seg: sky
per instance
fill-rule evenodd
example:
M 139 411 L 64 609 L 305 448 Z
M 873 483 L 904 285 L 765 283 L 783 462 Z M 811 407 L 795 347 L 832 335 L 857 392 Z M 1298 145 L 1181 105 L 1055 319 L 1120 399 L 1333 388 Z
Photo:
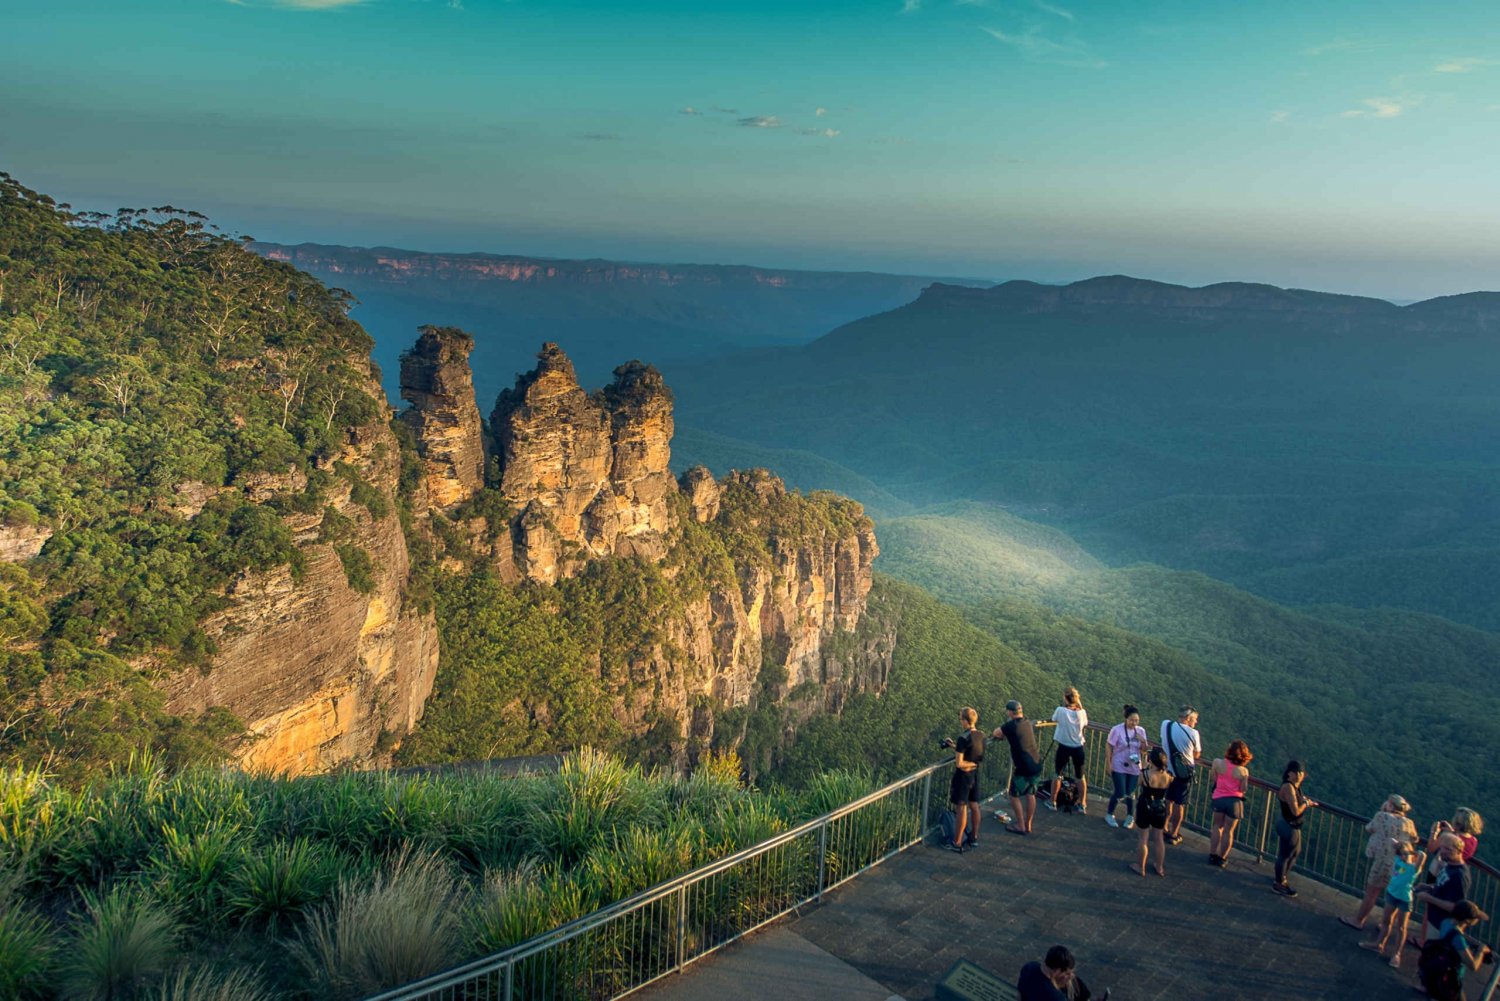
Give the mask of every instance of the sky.
M 1191 284 L 1236 280 L 1409 299 L 1500 287 L 1500 3 L 1228 0 L 756 0 L 129 0 L 7 0 L 0 35 L 0 170 L 81 209 L 172 204 L 206 212 L 223 228 L 265 240 L 670 262 L 727 263 L 1053 281 L 1116 273 Z

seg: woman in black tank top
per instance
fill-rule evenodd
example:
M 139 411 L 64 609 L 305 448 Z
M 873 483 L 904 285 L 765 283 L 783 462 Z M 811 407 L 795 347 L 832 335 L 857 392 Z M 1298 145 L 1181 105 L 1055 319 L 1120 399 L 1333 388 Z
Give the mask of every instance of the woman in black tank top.
M 1168 814 L 1168 804 L 1164 796 L 1172 780 L 1165 752 L 1159 746 L 1150 750 L 1142 768 L 1139 798 L 1136 807 L 1136 824 L 1139 834 L 1137 859 L 1127 865 L 1144 877 L 1148 855 L 1148 842 L 1156 873 L 1164 877 L 1165 836 L 1164 831 Z
M 1273 886 L 1273 890 L 1286 896 L 1297 896 L 1297 891 L 1289 886 L 1287 877 L 1293 864 L 1301 849 L 1301 829 L 1306 811 L 1318 803 L 1304 795 L 1300 788 L 1307 774 L 1298 760 L 1289 761 L 1282 776 L 1283 781 L 1277 793 L 1280 815 L 1275 823 L 1279 841 Z

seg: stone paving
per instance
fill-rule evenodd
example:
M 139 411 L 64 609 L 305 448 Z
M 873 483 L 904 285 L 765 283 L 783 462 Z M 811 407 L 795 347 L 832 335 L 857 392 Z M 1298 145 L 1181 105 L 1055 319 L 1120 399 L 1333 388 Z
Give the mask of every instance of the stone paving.
M 1300 896 L 1290 900 L 1270 891 L 1270 865 L 1238 854 L 1224 871 L 1206 864 L 1206 839 L 1189 833 L 1183 845 L 1167 849 L 1166 877 L 1142 877 L 1127 869 L 1137 832 L 1110 829 L 1099 814 L 1063 816 L 1040 810 L 1033 836 L 1006 834 L 987 810 L 979 847 L 961 856 L 929 846 L 911 848 L 775 927 L 781 946 L 763 950 L 763 932 L 642 993 L 653 1001 L 868 997 L 870 981 L 907 1001 L 932 999 L 936 983 L 955 961 L 964 957 L 1013 981 L 1021 965 L 1056 943 L 1068 944 L 1096 998 L 1112 987 L 1112 1001 L 1256 999 L 1413 999 L 1415 950 L 1407 949 L 1400 973 L 1357 944 L 1359 934 L 1336 921 L 1355 907 L 1354 898 L 1293 875 Z M 833 957 L 847 970 L 847 992 L 825 979 L 816 995 L 796 992 L 807 956 L 817 956 L 829 978 L 838 972 L 821 957 Z M 817 948 L 805 956 L 787 948 L 787 931 Z M 706 994 L 715 964 L 732 963 L 737 974 L 718 977 Z M 749 987 L 778 981 L 787 986 L 772 993 Z

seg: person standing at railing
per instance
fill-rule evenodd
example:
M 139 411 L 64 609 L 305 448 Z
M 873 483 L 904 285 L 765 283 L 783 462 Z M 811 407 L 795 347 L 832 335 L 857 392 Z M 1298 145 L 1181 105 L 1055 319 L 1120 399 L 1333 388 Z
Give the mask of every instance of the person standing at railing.
M 1319 804 L 1302 793 L 1301 787 L 1307 773 L 1298 760 L 1291 760 L 1285 767 L 1277 797 L 1280 814 L 1275 824 L 1279 842 L 1272 890 L 1289 897 L 1297 897 L 1297 891 L 1289 885 L 1288 876 L 1301 849 L 1302 827 L 1306 812 Z
M 1460 838 L 1446 831 L 1435 839 L 1442 868 L 1433 884 L 1416 891 L 1415 897 L 1425 904 L 1423 927 L 1419 940 L 1419 946 L 1438 933 L 1441 923 L 1448 918 L 1456 904 L 1468 897 L 1472 878 L 1470 869 L 1463 855 L 1463 844 Z
M 1167 795 L 1172 779 L 1165 751 L 1160 747 L 1152 747 L 1148 753 L 1146 763 L 1141 775 L 1140 794 L 1135 817 L 1139 833 L 1137 861 L 1128 865 L 1144 877 L 1148 858 L 1148 840 L 1156 874 L 1164 876 L 1165 841 L 1164 832 L 1169 813 Z
M 1394 941 L 1388 963 L 1394 968 L 1400 968 L 1413 899 L 1415 882 L 1427 855 L 1418 848 L 1413 840 L 1392 841 L 1393 858 L 1389 869 L 1390 875 L 1383 891 L 1384 907 L 1378 929 L 1379 934 L 1376 938 L 1361 942 L 1361 946 L 1384 956 L 1388 940 Z
M 1123 801 L 1126 817 L 1123 825 L 1127 830 L 1135 826 L 1135 793 L 1140 777 L 1142 760 L 1149 746 L 1148 734 L 1140 724 L 1140 712 L 1135 706 L 1126 704 L 1123 711 L 1123 722 L 1110 729 L 1107 740 L 1111 755 L 1111 778 L 1114 791 L 1109 801 L 1105 820 L 1110 827 L 1121 826 L 1115 816 L 1116 805 Z
M 1087 783 L 1085 773 L 1086 758 L 1084 732 L 1088 726 L 1088 717 L 1077 688 L 1070 686 L 1063 691 L 1063 704 L 1055 709 L 1052 720 L 1056 725 L 1055 733 L 1054 776 L 1046 806 L 1054 811 L 1065 768 L 1070 768 L 1079 788 L 1078 812 L 1087 814 Z
M 1414 843 L 1419 840 L 1418 833 L 1408 814 L 1410 806 L 1407 800 L 1399 794 L 1391 794 L 1381 805 L 1380 809 L 1364 827 L 1369 835 L 1365 853 L 1370 862 L 1363 897 L 1354 918 L 1340 917 L 1341 922 L 1355 929 L 1363 928 L 1368 916 L 1387 891 L 1387 885 L 1390 881 L 1397 843 Z
M 954 842 L 944 844 L 948 850 L 963 854 L 966 847 L 976 847 L 980 820 L 978 780 L 978 766 L 984 756 L 984 735 L 976 729 L 978 714 L 976 709 L 967 706 L 960 709 L 959 720 L 964 729 L 958 740 L 945 740 L 944 745 L 955 749 L 954 770 L 950 784 L 950 800 L 955 818 Z
M 1215 759 L 1211 765 L 1215 783 L 1212 792 L 1213 821 L 1208 862 L 1220 868 L 1227 868 L 1227 856 L 1233 845 L 1235 828 L 1243 817 L 1244 799 L 1250 783 L 1250 774 L 1247 766 L 1254 756 L 1244 740 L 1235 740 L 1228 747 L 1223 758 Z
M 1165 749 L 1173 779 L 1167 793 L 1169 813 L 1164 836 L 1167 844 L 1176 845 L 1183 841 L 1180 830 L 1185 817 L 1185 803 L 1193 779 L 1197 760 L 1202 754 L 1202 743 L 1197 727 L 1199 715 L 1196 709 L 1190 705 L 1183 705 L 1176 720 L 1163 720 L 1161 727 L 1161 746 Z
M 1042 771 L 1040 756 L 1034 725 L 1030 719 L 1026 718 L 1020 701 L 1012 700 L 1006 704 L 1007 722 L 992 732 L 992 739 L 1006 738 L 1012 761 L 1012 777 L 1009 789 L 1009 799 L 1015 819 L 1004 827 L 1008 832 L 1025 835 L 1031 833 L 1036 809 L 1036 793 Z

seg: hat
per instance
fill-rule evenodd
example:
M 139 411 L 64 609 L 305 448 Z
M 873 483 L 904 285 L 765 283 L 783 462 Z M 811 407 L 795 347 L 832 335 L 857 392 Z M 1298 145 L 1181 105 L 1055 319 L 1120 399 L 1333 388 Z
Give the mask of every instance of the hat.
M 1467 900 L 1461 900 L 1455 904 L 1452 910 L 1452 917 L 1454 921 L 1467 921 L 1472 920 L 1487 921 L 1490 917 L 1471 901 Z
M 1020 713 L 1022 710 L 1022 704 L 1016 700 L 1011 700 L 1006 703 L 1006 710 L 1009 712 Z
M 1403 813 L 1408 812 L 1410 808 L 1410 804 L 1405 798 L 1398 794 L 1391 794 L 1388 799 L 1393 811 Z

